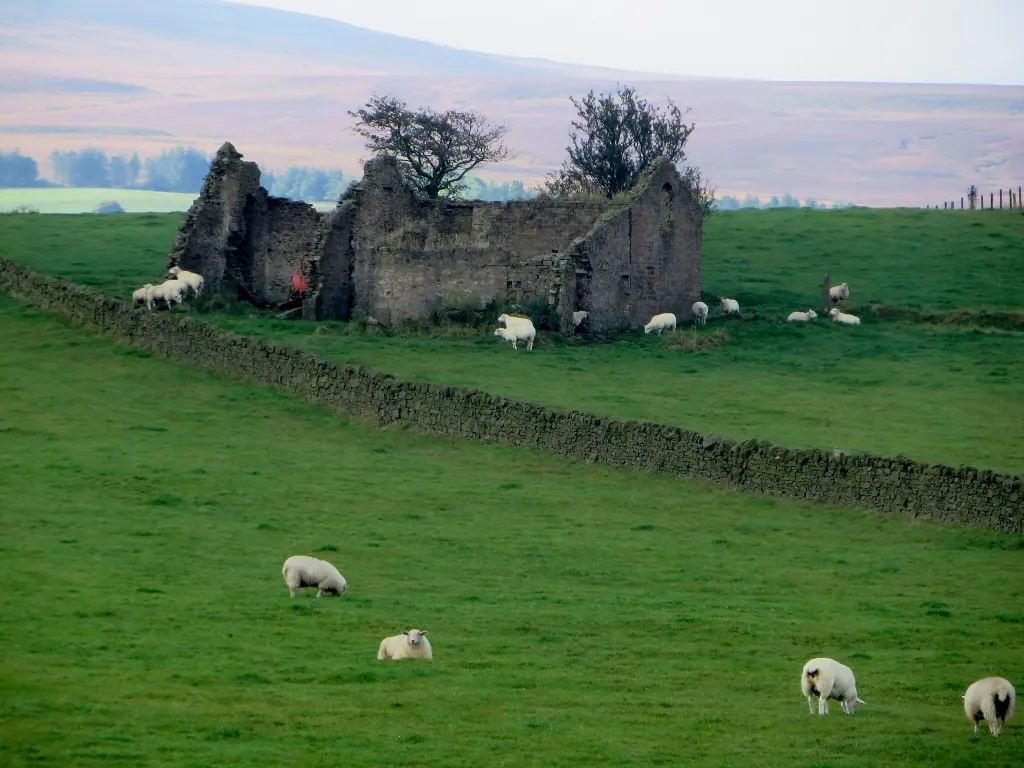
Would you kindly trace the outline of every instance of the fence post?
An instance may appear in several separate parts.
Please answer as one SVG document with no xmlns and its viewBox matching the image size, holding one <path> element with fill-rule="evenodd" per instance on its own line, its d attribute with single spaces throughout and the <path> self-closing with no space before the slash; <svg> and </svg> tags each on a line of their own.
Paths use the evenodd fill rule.
<svg viewBox="0 0 1024 768">
<path fill-rule="evenodd" d="M 1000 187 L 999 194 L 999 209 L 1002 210 L 1003 208 L 1003 191 Z"/>
<path fill-rule="evenodd" d="M 993 203 L 994 197 L 994 193 L 990 193 L 990 208 L 991 210 L 994 206 Z"/>
<path fill-rule="evenodd" d="M 827 316 L 830 309 L 830 288 L 831 286 L 829 273 L 825 273 L 823 285 L 823 299 L 824 315 Z"/>
<path fill-rule="evenodd" d="M 1022 199 L 1021 194 L 1022 190 L 1022 186 L 1019 185 L 1018 190 L 1017 198 L 1018 202 L 1018 207 L 1024 209 L 1024 204 L 1022 204 Z"/>
<path fill-rule="evenodd" d="M 962 196 L 960 199 L 960 209 L 963 210 L 964 208 L 964 199 Z"/>
<path fill-rule="evenodd" d="M 984 198 L 983 193 L 980 197 L 980 209 L 984 211 Z"/>
<path fill-rule="evenodd" d="M 947 208 L 947 204 L 944 200 L 943 207 L 943 209 L 946 210 Z"/>
</svg>

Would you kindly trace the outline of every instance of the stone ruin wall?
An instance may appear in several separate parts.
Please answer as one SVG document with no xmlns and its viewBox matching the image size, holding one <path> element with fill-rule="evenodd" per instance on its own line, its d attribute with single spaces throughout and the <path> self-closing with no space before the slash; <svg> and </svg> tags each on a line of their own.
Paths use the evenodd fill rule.
<svg viewBox="0 0 1024 768">
<path fill-rule="evenodd" d="M 585 329 L 594 332 L 640 326 L 655 313 L 671 311 L 684 323 L 700 294 L 701 222 L 699 211 L 672 164 L 664 161 L 651 168 L 630 199 L 620 202 L 576 202 L 541 200 L 501 203 L 432 201 L 419 199 L 406 185 L 393 158 L 380 157 L 365 163 L 364 177 L 329 214 L 320 214 L 311 205 L 270 197 L 259 184 L 259 169 L 226 143 L 217 154 L 200 196 L 189 211 L 167 262 L 201 273 L 213 291 L 240 297 L 262 306 L 284 303 L 292 295 L 291 276 L 299 267 L 308 271 L 310 288 L 304 298 L 302 314 L 308 321 L 370 316 L 387 323 L 420 316 L 438 307 L 446 296 L 461 294 L 513 303 L 542 299 L 555 306 L 564 332 L 572 331 L 571 313 L 579 308 L 590 312 Z"/>
</svg>

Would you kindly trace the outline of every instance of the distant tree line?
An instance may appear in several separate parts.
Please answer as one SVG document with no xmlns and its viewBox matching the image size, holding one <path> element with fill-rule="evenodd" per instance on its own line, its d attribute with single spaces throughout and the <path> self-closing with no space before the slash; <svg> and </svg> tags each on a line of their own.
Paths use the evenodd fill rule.
<svg viewBox="0 0 1024 768">
<path fill-rule="evenodd" d="M 760 209 L 795 208 L 825 209 L 829 207 L 824 203 L 811 198 L 804 199 L 803 204 L 787 192 L 780 198 L 774 195 L 766 201 L 762 201 L 759 197 L 749 193 L 741 200 L 734 196 L 726 195 L 719 198 L 716 202 L 717 210 Z M 852 207 L 855 203 L 834 202 L 830 207 L 834 209 L 840 209 Z"/>
<path fill-rule="evenodd" d="M 34 158 L 22 155 L 17 149 L 12 152 L 0 152 L 0 188 L 16 188 L 48 186 L 48 182 L 38 177 L 38 164 Z"/>
</svg>

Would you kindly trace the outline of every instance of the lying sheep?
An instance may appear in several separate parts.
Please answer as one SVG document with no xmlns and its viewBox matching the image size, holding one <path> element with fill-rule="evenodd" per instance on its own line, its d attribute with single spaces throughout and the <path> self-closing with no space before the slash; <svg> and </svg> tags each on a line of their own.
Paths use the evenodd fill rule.
<svg viewBox="0 0 1024 768">
<path fill-rule="evenodd" d="M 731 299 L 724 297 L 720 297 L 720 309 L 727 314 L 739 314 L 740 308 L 737 300 Z"/>
<path fill-rule="evenodd" d="M 807 700 L 811 714 L 814 714 L 813 696 L 818 695 L 818 715 L 826 715 L 829 711 L 829 699 L 840 700 L 844 713 L 853 716 L 859 705 L 867 703 L 858 698 L 854 675 L 850 668 L 830 658 L 815 658 L 808 661 L 803 667 L 801 678 L 801 689 Z"/>
<path fill-rule="evenodd" d="M 978 732 L 979 721 L 986 720 L 993 736 L 999 736 L 1005 723 L 1014 714 L 1015 704 L 1015 690 L 1008 680 L 1000 677 L 989 677 L 977 681 L 969 686 L 963 697 L 965 713 L 974 723 L 974 733 Z"/>
<path fill-rule="evenodd" d="M 837 307 L 830 310 L 829 315 L 832 317 L 833 321 L 848 325 L 860 325 L 860 318 L 854 315 L 841 312 Z"/>
<path fill-rule="evenodd" d="M 148 300 L 147 298 L 149 290 L 154 287 L 152 284 L 148 283 L 140 288 L 135 290 L 132 295 L 132 300 L 133 304 L 148 304 Z"/>
<path fill-rule="evenodd" d="M 384 638 L 380 644 L 377 656 L 377 660 L 427 659 L 432 660 L 432 648 L 426 637 L 427 631 L 412 629 L 399 635 Z"/>
<path fill-rule="evenodd" d="M 528 324 L 520 323 L 516 323 L 508 327 L 495 329 L 494 335 L 498 336 L 511 343 L 514 349 L 518 349 L 518 342 L 523 341 L 527 341 L 527 350 L 532 350 L 536 332 L 532 322 L 527 321 Z"/>
<path fill-rule="evenodd" d="M 154 304 L 157 300 L 165 302 L 170 310 L 175 300 L 179 305 L 183 304 L 184 299 L 184 295 L 187 290 L 187 285 L 179 280 L 175 279 L 166 281 L 157 286 L 149 288 L 147 292 L 147 307 L 151 312 Z"/>
<path fill-rule="evenodd" d="M 308 556 L 298 555 L 287 558 L 283 565 L 282 574 L 285 582 L 289 589 L 289 596 L 294 598 L 296 589 L 306 587 L 316 586 L 318 590 L 316 595 L 317 599 L 325 593 L 342 596 L 347 588 L 347 582 L 337 569 L 329 562 Z"/>
<path fill-rule="evenodd" d="M 838 302 L 849 299 L 849 289 L 848 284 L 845 282 L 837 286 L 830 287 L 830 299 L 832 304 L 840 303 Z"/>
<path fill-rule="evenodd" d="M 692 306 L 692 312 L 696 324 L 706 324 L 706 322 L 709 311 L 708 305 L 701 301 L 697 301 Z"/>
<path fill-rule="evenodd" d="M 175 278 L 184 282 L 187 286 L 193 290 L 194 296 L 198 296 L 204 285 L 204 278 L 200 274 L 181 269 L 179 266 L 175 266 L 168 270 L 168 274 L 173 279 Z"/>
<path fill-rule="evenodd" d="M 649 334 L 653 331 L 657 331 L 659 335 L 665 330 L 674 330 L 676 327 L 676 316 L 672 313 L 662 313 L 653 316 L 649 322 L 644 327 L 645 334 Z"/>
<path fill-rule="evenodd" d="M 574 329 L 578 327 L 590 314 L 586 311 L 574 311 L 572 316 L 573 320 L 573 325 Z"/>
<path fill-rule="evenodd" d="M 806 312 L 795 311 L 790 314 L 787 319 L 788 322 L 806 322 L 817 318 L 817 313 L 812 309 L 810 309 Z"/>
</svg>

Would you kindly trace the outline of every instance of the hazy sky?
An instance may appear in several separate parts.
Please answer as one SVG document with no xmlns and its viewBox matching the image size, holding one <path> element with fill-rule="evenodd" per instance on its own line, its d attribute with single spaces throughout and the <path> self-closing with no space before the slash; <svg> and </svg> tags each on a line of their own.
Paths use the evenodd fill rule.
<svg viewBox="0 0 1024 768">
<path fill-rule="evenodd" d="M 1024 0 L 615 0 L 350 0 L 235 0 L 334 18 L 367 28 L 478 51 L 651 72 L 781 80 L 818 80 L 1024 84 Z"/>
</svg>

